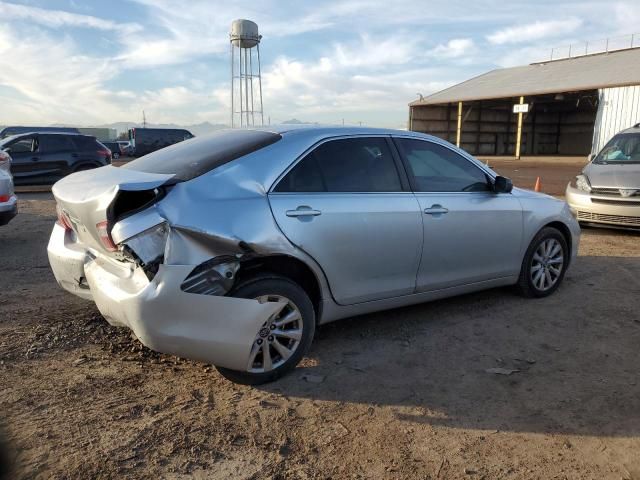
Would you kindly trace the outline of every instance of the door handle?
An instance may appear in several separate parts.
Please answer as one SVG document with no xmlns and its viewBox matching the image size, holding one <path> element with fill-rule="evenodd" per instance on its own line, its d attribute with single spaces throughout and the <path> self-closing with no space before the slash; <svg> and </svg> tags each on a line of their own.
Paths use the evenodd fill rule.
<svg viewBox="0 0 640 480">
<path fill-rule="evenodd" d="M 444 214 L 448 213 L 448 209 L 443 207 L 439 204 L 435 204 L 430 207 L 431 208 L 426 208 L 424 211 L 425 214 L 434 215 Z"/>
<path fill-rule="evenodd" d="M 294 210 L 286 210 L 286 216 L 291 217 L 298 217 L 317 216 L 321 215 L 321 211 L 312 209 L 309 207 L 305 207 L 301 206 Z"/>
<path fill-rule="evenodd" d="M 38 161 L 39 159 L 39 157 L 31 157 L 31 161 Z"/>
</svg>

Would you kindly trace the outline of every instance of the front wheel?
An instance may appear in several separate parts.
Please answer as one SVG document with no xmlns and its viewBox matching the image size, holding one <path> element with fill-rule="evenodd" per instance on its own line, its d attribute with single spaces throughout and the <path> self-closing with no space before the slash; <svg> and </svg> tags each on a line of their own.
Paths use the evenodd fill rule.
<svg viewBox="0 0 640 480">
<path fill-rule="evenodd" d="M 527 297 L 545 297 L 557 290 L 564 277 L 569 260 L 569 251 L 566 240 L 560 231 L 552 227 L 544 227 L 533 239 L 524 257 L 520 275 L 517 286 L 521 294 Z"/>
<path fill-rule="evenodd" d="M 223 376 L 237 384 L 256 385 L 274 381 L 294 369 L 309 349 L 314 335 L 315 325 L 315 312 L 310 298 L 302 288 L 287 278 L 276 275 L 263 275 L 242 283 L 231 292 L 231 296 L 256 300 L 260 302 L 278 302 L 283 306 L 275 315 L 265 321 L 259 328 L 254 339 L 245 371 L 238 371 L 220 367 L 216 367 Z"/>
</svg>

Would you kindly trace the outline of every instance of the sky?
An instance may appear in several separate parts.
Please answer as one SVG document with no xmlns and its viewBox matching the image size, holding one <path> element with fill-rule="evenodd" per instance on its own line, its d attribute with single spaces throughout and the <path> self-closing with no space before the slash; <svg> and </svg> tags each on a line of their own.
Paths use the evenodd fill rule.
<svg viewBox="0 0 640 480">
<path fill-rule="evenodd" d="M 203 122 L 230 123 L 229 25 L 235 18 L 248 18 L 258 23 L 262 37 L 261 50 L 265 118 L 276 124 L 293 118 L 310 122 L 357 124 L 396 128 L 406 128 L 409 102 L 492 69 L 524 64 L 549 58 L 551 48 L 589 40 L 592 46 L 605 37 L 640 32 L 640 1 L 592 1 L 416 0 L 255 0 L 251 2 L 240 0 L 31 0 L 0 2 L 0 125 L 65 123 L 86 126 L 122 121 L 141 121 L 143 109 L 148 122 L 188 125 Z"/>
</svg>

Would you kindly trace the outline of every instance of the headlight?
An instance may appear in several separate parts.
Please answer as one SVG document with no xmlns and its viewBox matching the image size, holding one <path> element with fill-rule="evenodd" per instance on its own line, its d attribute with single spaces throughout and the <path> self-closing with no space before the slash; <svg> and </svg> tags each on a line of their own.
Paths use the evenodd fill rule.
<svg viewBox="0 0 640 480">
<path fill-rule="evenodd" d="M 586 192 L 591 192 L 591 186 L 587 177 L 586 176 L 581 174 L 576 177 L 576 187 L 580 190 Z"/>
</svg>

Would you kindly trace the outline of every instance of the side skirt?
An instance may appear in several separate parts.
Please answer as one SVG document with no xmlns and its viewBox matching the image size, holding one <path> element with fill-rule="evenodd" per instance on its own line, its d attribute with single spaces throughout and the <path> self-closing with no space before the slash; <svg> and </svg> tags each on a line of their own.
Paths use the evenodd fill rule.
<svg viewBox="0 0 640 480">
<path fill-rule="evenodd" d="M 518 276 L 512 276 L 474 283 L 432 291 L 379 300 L 344 306 L 338 305 L 331 300 L 325 299 L 323 303 L 322 316 L 318 323 L 323 324 L 341 319 L 373 312 L 403 307 L 416 304 L 465 294 L 497 287 L 513 285 L 517 282 Z"/>
</svg>

